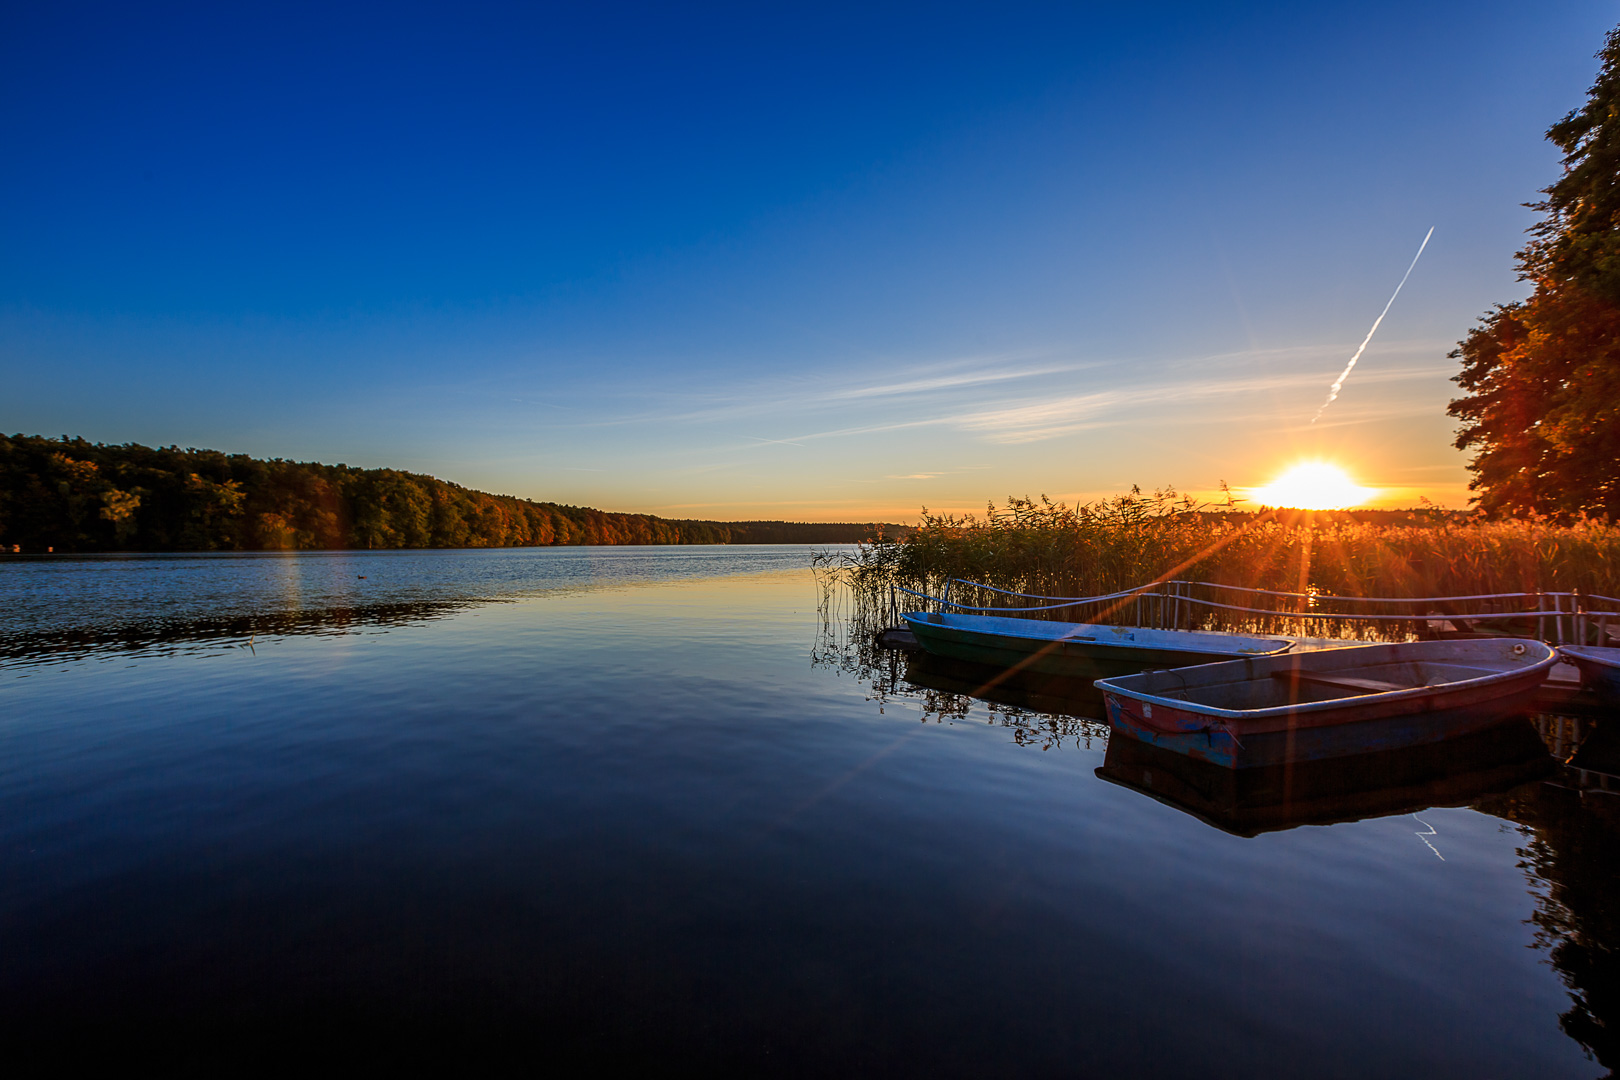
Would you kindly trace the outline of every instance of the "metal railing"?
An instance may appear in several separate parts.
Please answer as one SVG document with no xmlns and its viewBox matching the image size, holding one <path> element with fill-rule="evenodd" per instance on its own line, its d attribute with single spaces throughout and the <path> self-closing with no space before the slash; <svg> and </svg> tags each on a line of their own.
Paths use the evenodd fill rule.
<svg viewBox="0 0 1620 1080">
<path fill-rule="evenodd" d="M 1554 644 L 1608 643 L 1610 621 L 1620 630 L 1619 599 L 1595 594 L 1544 591 L 1441 597 L 1364 597 L 1280 591 L 1178 579 L 1155 582 L 1140 587 L 1091 597 L 1062 597 L 1018 592 L 963 579 L 950 579 L 939 597 L 898 585 L 894 588 L 943 609 L 984 614 L 1031 615 L 1094 607 L 1093 617 L 1127 625 L 1161 629 L 1203 629 L 1220 620 L 1257 624 L 1293 623 L 1301 629 L 1366 632 L 1373 629 L 1418 637 L 1474 632 L 1477 624 L 1518 622 L 1519 626 L 1509 628 Z M 1029 602 L 1015 605 L 973 604 L 951 599 L 954 585 Z M 1269 598 L 1270 606 L 1227 602 L 1213 598 L 1223 593 Z M 1377 604 L 1385 610 L 1335 611 L 1335 607 Z"/>
</svg>

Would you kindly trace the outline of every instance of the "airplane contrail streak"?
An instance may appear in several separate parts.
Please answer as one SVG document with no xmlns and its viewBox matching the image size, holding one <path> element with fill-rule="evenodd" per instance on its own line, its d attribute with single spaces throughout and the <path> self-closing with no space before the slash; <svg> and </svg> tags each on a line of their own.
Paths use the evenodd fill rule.
<svg viewBox="0 0 1620 1080">
<path fill-rule="evenodd" d="M 1328 406 L 1332 404 L 1365 349 L 1415 267 L 1434 231 L 1431 226 L 1418 251 L 1385 307 L 1373 324 L 1365 338 L 1336 380 L 1332 383 L 1328 397 L 1317 411 L 1311 422 L 1313 424 L 1318 420 Z"/>
</svg>

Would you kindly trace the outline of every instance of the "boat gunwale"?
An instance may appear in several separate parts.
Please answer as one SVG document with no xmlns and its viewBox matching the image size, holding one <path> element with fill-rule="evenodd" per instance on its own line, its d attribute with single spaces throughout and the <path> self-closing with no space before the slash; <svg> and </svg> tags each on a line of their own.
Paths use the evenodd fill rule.
<svg viewBox="0 0 1620 1080">
<path fill-rule="evenodd" d="M 1127 639 L 1113 640 L 1064 636 L 1046 637 L 1016 634 L 998 630 L 954 625 L 949 623 L 928 621 L 930 613 L 906 613 L 900 615 L 914 631 L 918 625 L 929 628 L 953 630 L 959 633 L 1016 641 L 1030 641 L 1045 644 L 1067 644 L 1109 646 L 1134 651 L 1175 652 L 1209 656 L 1213 650 L 1181 644 L 1141 642 Z M 1124 629 L 1133 632 L 1194 635 L 1200 640 L 1208 640 L 1212 645 L 1220 641 L 1239 640 L 1275 643 L 1278 648 L 1261 651 L 1229 653 L 1235 659 L 1284 655 L 1297 644 L 1293 638 L 1240 635 L 1227 635 L 1211 631 L 1167 630 L 1145 627 L 1116 628 L 1106 624 L 1062 623 L 1067 626 L 1095 628 L 1102 630 Z M 990 618 L 994 616 L 965 616 L 945 612 L 944 618 Z M 1043 620 L 1023 620 L 1033 624 Z"/>
<path fill-rule="evenodd" d="M 1558 645 L 1558 651 L 1573 660 L 1578 659 L 1612 668 L 1620 668 L 1620 647 L 1579 645 Z M 1605 655 L 1592 655 L 1598 652 Z"/>
</svg>

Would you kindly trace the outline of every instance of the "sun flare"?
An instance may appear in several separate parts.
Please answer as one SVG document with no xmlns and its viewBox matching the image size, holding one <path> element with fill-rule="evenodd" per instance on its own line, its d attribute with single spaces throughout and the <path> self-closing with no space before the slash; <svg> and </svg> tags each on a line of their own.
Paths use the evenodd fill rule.
<svg viewBox="0 0 1620 1080">
<path fill-rule="evenodd" d="M 1266 506 L 1314 510 L 1341 509 L 1358 505 L 1375 495 L 1377 490 L 1359 486 L 1338 466 L 1321 462 L 1310 462 L 1294 465 L 1267 486 L 1251 489 L 1250 496 L 1253 501 Z"/>
</svg>

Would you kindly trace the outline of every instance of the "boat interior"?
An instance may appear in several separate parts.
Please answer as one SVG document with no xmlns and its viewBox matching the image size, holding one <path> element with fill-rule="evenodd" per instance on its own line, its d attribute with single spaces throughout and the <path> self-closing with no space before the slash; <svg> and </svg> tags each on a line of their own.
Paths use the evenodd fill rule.
<svg viewBox="0 0 1620 1080">
<path fill-rule="evenodd" d="M 1191 681 L 1184 670 L 1168 670 L 1145 673 L 1140 684 L 1129 688 L 1161 697 L 1232 710 L 1248 710 L 1341 699 L 1395 691 L 1438 686 L 1499 674 L 1504 668 L 1484 665 L 1431 661 L 1406 661 L 1335 670 L 1316 670 L 1294 666 L 1279 666 L 1253 676 L 1238 670 L 1231 678 L 1219 681 Z"/>
</svg>

